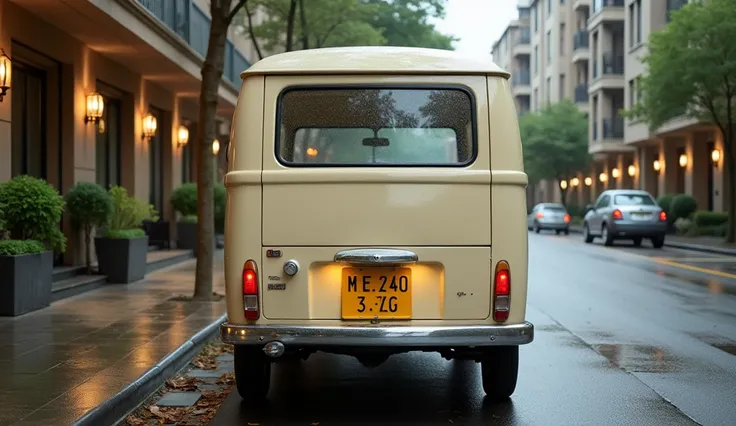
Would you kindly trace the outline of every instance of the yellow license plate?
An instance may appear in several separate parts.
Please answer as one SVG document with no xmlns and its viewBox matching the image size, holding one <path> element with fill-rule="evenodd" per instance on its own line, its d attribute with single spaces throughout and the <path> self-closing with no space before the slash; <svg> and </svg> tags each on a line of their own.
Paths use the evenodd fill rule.
<svg viewBox="0 0 736 426">
<path fill-rule="evenodd" d="M 342 270 L 341 313 L 343 319 L 410 319 L 412 314 L 412 293 L 411 268 L 387 267 L 373 267 L 369 268 L 349 267 Z"/>
</svg>

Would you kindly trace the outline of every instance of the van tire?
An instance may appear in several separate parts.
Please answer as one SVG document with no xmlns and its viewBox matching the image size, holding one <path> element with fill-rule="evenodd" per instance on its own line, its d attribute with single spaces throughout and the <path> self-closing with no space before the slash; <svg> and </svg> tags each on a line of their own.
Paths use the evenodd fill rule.
<svg viewBox="0 0 736 426">
<path fill-rule="evenodd" d="M 501 346 L 489 349 L 485 357 L 481 362 L 482 385 L 485 392 L 492 400 L 503 400 L 507 399 L 514 393 L 517 383 L 519 359 L 519 350 L 518 346 Z"/>
<path fill-rule="evenodd" d="M 241 398 L 248 402 L 265 399 L 270 387 L 271 366 L 271 362 L 259 347 L 254 347 L 235 345 L 234 350 L 234 369 L 237 391 Z"/>
</svg>

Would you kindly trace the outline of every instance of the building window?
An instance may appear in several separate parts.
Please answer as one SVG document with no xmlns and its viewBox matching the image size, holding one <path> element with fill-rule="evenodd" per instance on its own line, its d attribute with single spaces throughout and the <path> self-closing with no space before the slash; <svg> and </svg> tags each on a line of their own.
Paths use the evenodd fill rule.
<svg viewBox="0 0 736 426">
<path fill-rule="evenodd" d="M 12 116 L 11 127 L 11 176 L 28 175 L 47 180 L 46 153 L 47 148 L 46 121 L 47 93 L 46 86 L 47 77 L 45 71 L 22 64 L 16 59 L 12 64 L 12 94 L 11 112 Z"/>
<path fill-rule="evenodd" d="M 533 18 L 534 33 L 537 33 L 538 31 L 538 10 L 536 6 L 536 4 L 533 8 Z"/>
<path fill-rule="evenodd" d="M 547 52 L 547 61 L 550 62 L 551 60 L 552 55 L 551 36 L 551 30 L 547 32 L 546 36 Z"/>
<path fill-rule="evenodd" d="M 104 132 L 97 132 L 96 137 L 96 182 L 108 190 L 112 186 L 121 185 L 121 104 L 120 100 L 103 95 L 104 101 L 103 117 L 104 123 Z"/>
<path fill-rule="evenodd" d="M 539 63 L 538 56 L 538 46 L 535 46 L 534 49 L 534 61 L 533 59 L 534 65 L 534 75 L 536 76 L 538 73 L 538 61 Z"/>
<path fill-rule="evenodd" d="M 642 2 L 641 0 L 637 0 L 636 3 L 637 15 L 636 24 L 637 28 L 636 35 L 636 40 L 637 44 L 641 43 L 642 37 Z"/>
<path fill-rule="evenodd" d="M 636 103 L 636 97 L 635 80 L 633 79 L 628 82 L 629 100 L 629 107 L 633 107 Z"/>
<path fill-rule="evenodd" d="M 547 0 L 547 6 L 548 14 L 551 14 L 552 10 L 552 0 Z"/>
<path fill-rule="evenodd" d="M 561 22 L 560 27 L 560 41 L 559 52 L 561 56 L 565 54 L 565 24 Z"/>
<path fill-rule="evenodd" d="M 538 90 L 536 87 L 534 90 L 534 99 L 533 103 L 534 107 L 534 111 L 536 111 L 538 108 L 538 99 L 539 95 Z"/>
<path fill-rule="evenodd" d="M 546 104 L 548 107 L 551 102 L 551 79 L 549 76 L 546 80 L 546 85 L 545 89 L 546 97 Z"/>
<path fill-rule="evenodd" d="M 566 97 L 565 94 L 565 74 L 560 74 L 559 79 L 559 90 L 558 99 L 562 99 Z"/>
<path fill-rule="evenodd" d="M 634 45 L 635 35 L 634 33 L 635 29 L 634 23 L 636 22 L 635 17 L 635 4 L 633 3 L 629 5 L 629 46 L 631 47 Z"/>
</svg>

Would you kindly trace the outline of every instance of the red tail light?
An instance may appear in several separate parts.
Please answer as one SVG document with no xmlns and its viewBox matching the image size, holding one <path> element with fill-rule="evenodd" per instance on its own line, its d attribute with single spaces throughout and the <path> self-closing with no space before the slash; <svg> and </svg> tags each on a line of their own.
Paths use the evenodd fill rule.
<svg viewBox="0 0 736 426">
<path fill-rule="evenodd" d="M 244 309 L 245 318 L 249 320 L 258 320 L 260 315 L 259 312 L 258 291 L 259 287 L 258 282 L 258 274 L 256 262 L 252 260 L 248 260 L 245 264 L 243 269 L 242 282 Z"/>
<path fill-rule="evenodd" d="M 540 213 L 537 213 L 536 217 L 539 219 L 541 219 L 545 216 L 544 215 L 542 212 L 538 212 Z"/>
<path fill-rule="evenodd" d="M 568 214 L 567 213 L 564 217 L 564 221 L 565 223 L 569 223 L 571 220 L 571 216 Z"/>
<path fill-rule="evenodd" d="M 510 293 L 511 287 L 510 270 L 508 262 L 504 261 L 500 261 L 496 264 L 495 273 L 493 300 L 493 319 L 498 322 L 503 322 L 507 320 L 509 316 L 510 306 Z"/>
<path fill-rule="evenodd" d="M 661 211 L 659 215 L 659 220 L 662 221 L 667 221 L 667 215 L 665 211 Z"/>
<path fill-rule="evenodd" d="M 621 211 L 617 209 L 613 211 L 612 216 L 614 220 L 619 220 L 623 219 L 623 215 Z"/>
</svg>

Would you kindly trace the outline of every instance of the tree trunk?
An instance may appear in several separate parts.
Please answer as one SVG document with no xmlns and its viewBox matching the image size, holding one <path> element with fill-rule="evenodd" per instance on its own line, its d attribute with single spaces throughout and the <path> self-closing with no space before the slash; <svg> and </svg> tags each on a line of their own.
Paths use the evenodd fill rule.
<svg viewBox="0 0 736 426">
<path fill-rule="evenodd" d="M 728 197 L 728 220 L 726 236 L 726 242 L 731 243 L 736 242 L 736 150 L 734 146 L 736 142 L 734 139 L 734 132 L 733 123 L 729 121 L 723 135 L 723 143 L 725 162 L 726 180 L 729 184 L 728 194 L 724 192 L 724 196 Z"/>
<path fill-rule="evenodd" d="M 294 27 L 295 19 L 296 12 L 297 0 L 291 0 L 287 19 L 286 40 L 286 51 L 288 52 L 293 50 Z"/>
<path fill-rule="evenodd" d="M 306 15 L 304 3 L 304 0 L 299 0 L 300 18 L 300 22 L 302 37 L 302 46 L 303 50 L 309 49 L 309 39 L 308 32 Z"/>
<path fill-rule="evenodd" d="M 86 224 L 83 229 L 84 229 L 85 239 L 85 255 L 87 274 L 91 276 L 91 241 L 92 225 Z"/>
<path fill-rule="evenodd" d="M 198 163 L 197 168 L 198 173 L 197 182 L 198 202 L 197 215 L 198 239 L 195 284 L 193 299 L 200 300 L 210 300 L 213 294 L 214 214 L 213 186 L 214 182 L 214 157 L 211 146 L 216 136 L 215 114 L 218 102 L 218 89 L 223 73 L 225 48 L 229 23 L 227 18 L 230 8 L 230 0 L 211 3 L 211 20 L 208 48 L 202 71 L 199 111 L 199 130 L 196 137 L 195 150 Z"/>
</svg>

